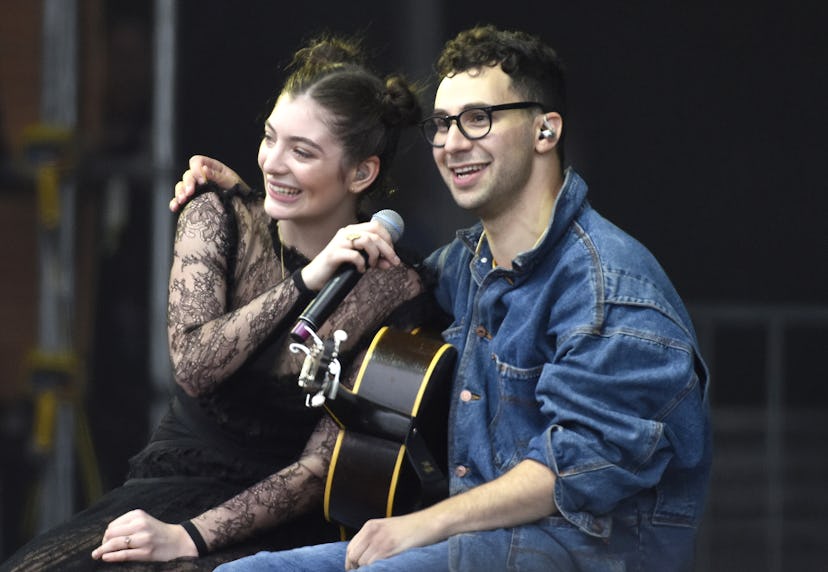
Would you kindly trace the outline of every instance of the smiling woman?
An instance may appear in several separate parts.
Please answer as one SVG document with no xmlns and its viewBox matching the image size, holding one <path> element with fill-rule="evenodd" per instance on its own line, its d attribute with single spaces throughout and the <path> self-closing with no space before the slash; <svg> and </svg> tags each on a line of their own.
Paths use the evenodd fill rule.
<svg viewBox="0 0 828 572">
<path fill-rule="evenodd" d="M 215 179 L 230 190 L 215 193 L 215 185 L 203 185 L 179 216 L 169 283 L 168 336 L 176 386 L 171 406 L 146 447 L 131 459 L 128 480 L 90 508 L 23 547 L 2 566 L 2 570 L 57 570 L 94 568 L 96 559 L 109 562 L 185 560 L 162 569 L 211 570 L 220 563 L 252 552 L 330 540 L 338 534 L 321 516 L 322 492 L 338 427 L 329 418 L 304 406 L 304 395 L 297 382 L 303 361 L 288 349 L 290 327 L 315 294 L 345 262 L 355 264 L 365 275 L 320 329 L 320 336 L 337 328 L 348 331 L 339 356 L 346 382 L 375 332 L 387 324 L 407 329 L 421 323 L 430 308 L 423 283 L 411 263 L 400 262 L 387 229 L 360 211 L 361 199 L 388 186 L 387 174 L 402 128 L 417 124 L 420 109 L 413 89 L 398 75 L 383 80 L 367 68 L 355 41 L 321 37 L 298 51 L 289 69 L 291 73 L 265 125 L 259 153 L 263 190 L 251 191 L 234 172 L 224 168 Z M 215 163 L 196 155 L 176 188 L 181 189 L 201 183 Z M 145 569 L 148 565 L 135 562 L 123 569 Z"/>
<path fill-rule="evenodd" d="M 264 209 L 271 218 L 278 220 L 282 236 L 295 244 L 301 240 L 307 226 L 331 236 L 337 229 L 354 221 L 354 202 L 373 182 L 379 170 L 379 159 L 374 155 L 345 170 L 345 151 L 327 126 L 327 112 L 307 94 L 295 96 L 281 95 L 265 125 L 265 132 L 258 152 L 258 162 L 263 175 L 263 183 L 265 192 Z"/>
</svg>

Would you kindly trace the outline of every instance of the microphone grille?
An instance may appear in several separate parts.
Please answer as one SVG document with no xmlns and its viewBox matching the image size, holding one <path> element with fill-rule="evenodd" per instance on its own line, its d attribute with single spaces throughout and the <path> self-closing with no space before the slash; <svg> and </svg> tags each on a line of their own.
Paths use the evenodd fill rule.
<svg viewBox="0 0 828 572">
<path fill-rule="evenodd" d="M 378 222 L 388 231 L 391 236 L 392 242 L 396 243 L 402 235 L 404 230 L 404 222 L 401 216 L 395 211 L 391 209 L 384 209 L 377 212 L 372 216 L 372 220 L 376 220 Z"/>
</svg>

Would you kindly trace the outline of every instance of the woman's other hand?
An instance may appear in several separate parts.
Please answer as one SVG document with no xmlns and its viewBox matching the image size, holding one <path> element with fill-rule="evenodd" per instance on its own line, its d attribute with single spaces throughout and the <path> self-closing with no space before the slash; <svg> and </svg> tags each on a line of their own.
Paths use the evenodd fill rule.
<svg viewBox="0 0 828 572">
<path fill-rule="evenodd" d="M 107 527 L 100 546 L 91 553 L 93 559 L 109 562 L 136 561 L 167 561 L 181 557 L 193 557 L 198 556 L 197 548 L 188 534 L 181 525 L 162 522 L 142 510 L 133 510 L 113 520 Z"/>
</svg>

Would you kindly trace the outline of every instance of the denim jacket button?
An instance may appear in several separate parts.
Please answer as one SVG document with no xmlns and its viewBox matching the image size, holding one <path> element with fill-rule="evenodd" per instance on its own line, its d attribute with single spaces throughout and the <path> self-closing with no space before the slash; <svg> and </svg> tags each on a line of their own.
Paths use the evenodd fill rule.
<svg viewBox="0 0 828 572">
<path fill-rule="evenodd" d="M 467 390 L 462 390 L 460 393 L 460 397 L 461 401 L 466 402 L 467 402 L 471 401 L 472 397 L 472 395 L 471 391 Z"/>
<path fill-rule="evenodd" d="M 487 337 L 488 333 L 485 327 L 481 325 L 480 325 L 476 327 L 475 332 L 478 337 L 483 338 Z"/>
<path fill-rule="evenodd" d="M 469 471 L 470 470 L 466 467 L 461 465 L 458 465 L 455 469 L 454 473 L 456 477 L 461 478 L 467 475 Z"/>
</svg>

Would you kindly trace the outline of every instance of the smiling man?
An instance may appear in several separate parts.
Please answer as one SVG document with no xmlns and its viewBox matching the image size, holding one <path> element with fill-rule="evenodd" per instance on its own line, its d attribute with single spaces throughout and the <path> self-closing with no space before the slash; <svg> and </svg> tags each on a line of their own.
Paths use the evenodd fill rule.
<svg viewBox="0 0 828 572">
<path fill-rule="evenodd" d="M 441 78 L 432 115 L 422 123 L 422 132 L 433 149 L 435 161 L 457 205 L 476 214 L 481 221 L 430 256 L 425 265 L 433 275 L 436 299 L 454 321 L 442 334 L 460 352 L 452 392 L 449 453 L 451 497 L 437 504 L 407 515 L 369 521 L 351 541 L 276 553 L 264 553 L 222 566 L 219 570 L 338 570 L 368 567 L 368 571 L 631 570 L 657 571 L 692 570 L 695 539 L 704 504 L 711 464 L 708 377 L 688 314 L 667 276 L 647 249 L 597 213 L 587 200 L 587 183 L 572 169 L 563 169 L 564 78 L 556 53 L 533 35 L 480 26 L 462 33 L 447 43 L 436 66 Z"/>
</svg>

